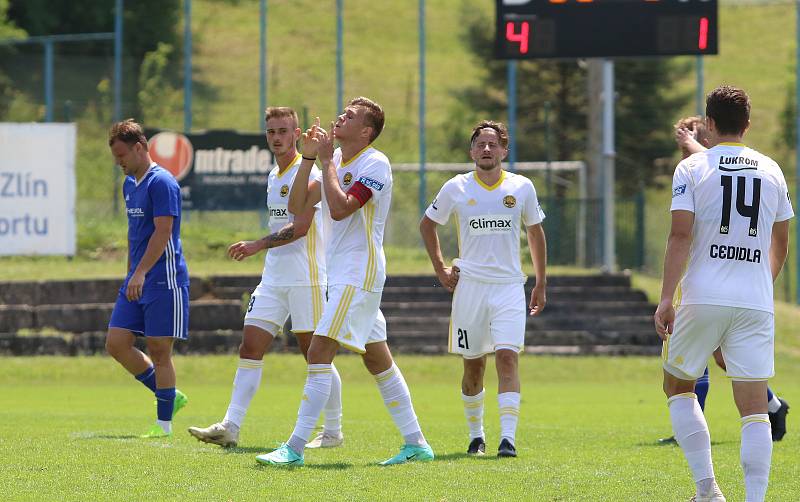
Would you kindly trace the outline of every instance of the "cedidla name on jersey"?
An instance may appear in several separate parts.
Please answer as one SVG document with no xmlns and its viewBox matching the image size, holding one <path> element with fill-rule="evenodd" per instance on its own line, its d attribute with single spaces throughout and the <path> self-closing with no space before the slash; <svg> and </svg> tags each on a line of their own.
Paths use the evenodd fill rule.
<svg viewBox="0 0 800 502">
<path fill-rule="evenodd" d="M 500 233 L 512 231 L 512 217 L 508 215 L 487 215 L 483 216 L 477 216 L 471 217 L 468 221 L 471 235 L 483 235 Z"/>
<path fill-rule="evenodd" d="M 710 257 L 717 259 L 725 259 L 730 260 L 745 261 L 753 263 L 761 263 L 761 250 L 735 246 L 731 246 L 712 244 L 710 247 Z"/>
</svg>

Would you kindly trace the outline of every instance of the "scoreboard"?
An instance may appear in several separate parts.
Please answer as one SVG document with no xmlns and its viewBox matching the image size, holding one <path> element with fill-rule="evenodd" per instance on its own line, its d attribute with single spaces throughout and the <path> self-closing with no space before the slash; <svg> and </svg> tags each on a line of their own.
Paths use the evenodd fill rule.
<svg viewBox="0 0 800 502">
<path fill-rule="evenodd" d="M 495 43 L 496 57 L 500 59 L 567 58 L 703 55 L 718 53 L 717 0 L 496 0 L 497 24 Z"/>
</svg>

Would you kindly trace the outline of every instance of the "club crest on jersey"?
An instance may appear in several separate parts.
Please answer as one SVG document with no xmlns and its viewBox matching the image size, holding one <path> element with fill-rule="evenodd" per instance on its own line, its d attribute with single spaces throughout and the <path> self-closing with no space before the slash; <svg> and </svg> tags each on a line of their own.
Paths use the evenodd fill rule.
<svg viewBox="0 0 800 502">
<path fill-rule="evenodd" d="M 378 181 L 371 178 L 361 176 L 358 180 L 358 182 L 372 189 L 379 191 L 383 190 L 384 184 Z"/>
<path fill-rule="evenodd" d="M 682 195 L 686 192 L 686 184 L 684 184 L 673 188 L 673 198 Z"/>
<path fill-rule="evenodd" d="M 283 185 L 280 190 L 280 196 L 282 197 L 286 197 L 289 193 L 289 189 L 288 185 Z"/>
<path fill-rule="evenodd" d="M 343 183 L 345 186 L 349 186 L 352 182 L 353 176 L 351 172 L 346 172 L 343 178 Z"/>
<path fill-rule="evenodd" d="M 516 205 L 516 201 L 515 197 L 511 195 L 508 195 L 503 198 L 503 202 L 504 206 L 508 208 L 512 208 Z"/>
</svg>

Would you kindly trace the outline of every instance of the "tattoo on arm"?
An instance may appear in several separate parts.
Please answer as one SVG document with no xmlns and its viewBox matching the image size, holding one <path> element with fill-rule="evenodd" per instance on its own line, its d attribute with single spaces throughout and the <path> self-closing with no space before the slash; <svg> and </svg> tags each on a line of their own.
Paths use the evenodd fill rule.
<svg viewBox="0 0 800 502">
<path fill-rule="evenodd" d="M 268 248 L 279 246 L 287 243 L 292 240 L 295 234 L 294 229 L 294 225 L 288 225 L 277 232 L 276 232 L 265 237 L 264 238 Z"/>
</svg>

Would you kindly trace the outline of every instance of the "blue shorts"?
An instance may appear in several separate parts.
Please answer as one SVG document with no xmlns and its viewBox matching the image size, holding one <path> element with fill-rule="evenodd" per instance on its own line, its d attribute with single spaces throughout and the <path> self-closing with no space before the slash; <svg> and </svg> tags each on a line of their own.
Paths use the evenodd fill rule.
<svg viewBox="0 0 800 502">
<path fill-rule="evenodd" d="M 145 289 L 140 300 L 131 302 L 126 298 L 124 291 L 120 291 L 109 322 L 109 328 L 120 328 L 128 330 L 137 335 L 149 337 L 171 337 L 184 340 L 188 338 L 189 306 L 189 289 L 187 285 L 176 289 Z"/>
</svg>

